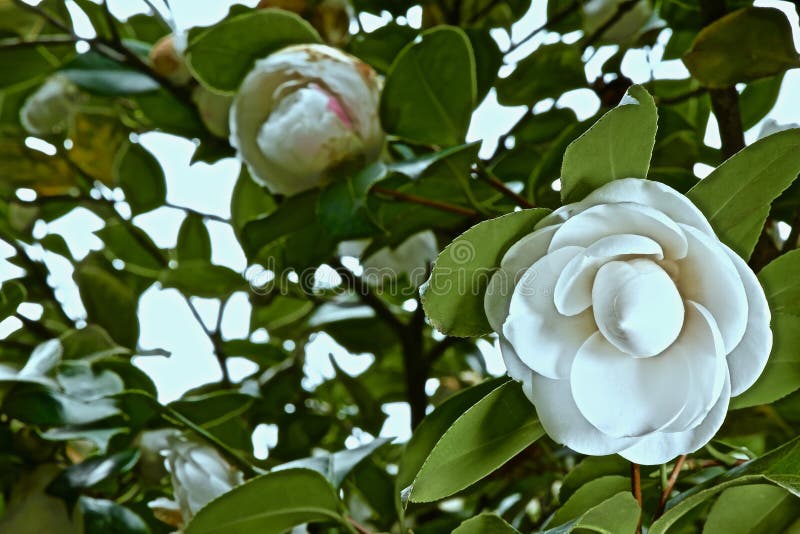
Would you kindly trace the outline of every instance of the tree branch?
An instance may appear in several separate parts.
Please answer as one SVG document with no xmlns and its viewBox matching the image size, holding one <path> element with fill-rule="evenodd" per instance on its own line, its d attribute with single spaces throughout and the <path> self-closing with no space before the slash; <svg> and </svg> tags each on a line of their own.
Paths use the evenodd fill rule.
<svg viewBox="0 0 800 534">
<path fill-rule="evenodd" d="M 384 188 L 380 186 L 373 186 L 369 192 L 381 195 L 406 202 L 425 206 L 447 212 L 469 217 L 477 217 L 481 214 L 475 210 L 457 205 L 442 202 L 394 190 Z"/>
<path fill-rule="evenodd" d="M 476 175 L 496 190 L 514 201 L 519 207 L 526 208 L 534 208 L 535 206 L 522 196 L 509 189 L 507 185 L 500 180 L 481 162 L 479 162 L 476 167 Z"/>
</svg>

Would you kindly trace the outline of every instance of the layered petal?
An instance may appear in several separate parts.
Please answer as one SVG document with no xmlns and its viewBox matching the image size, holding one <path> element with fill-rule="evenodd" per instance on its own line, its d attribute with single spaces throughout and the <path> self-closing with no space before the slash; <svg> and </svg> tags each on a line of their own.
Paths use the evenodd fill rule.
<svg viewBox="0 0 800 534">
<path fill-rule="evenodd" d="M 565 221 L 553 236 L 549 250 L 553 251 L 566 246 L 580 246 L 587 247 L 604 237 L 621 234 L 633 233 L 650 238 L 661 245 L 665 257 L 669 259 L 683 258 L 687 254 L 688 244 L 683 231 L 675 222 L 658 210 L 644 205 L 632 203 L 617 203 L 615 204 L 602 204 L 591 207 Z"/>
<path fill-rule="evenodd" d="M 602 432 L 614 437 L 639 437 L 667 426 L 679 416 L 687 401 L 689 382 L 686 378 L 690 369 L 687 355 L 682 352 L 674 354 L 664 354 L 648 358 L 634 358 L 613 346 L 598 331 L 580 349 L 574 359 L 570 376 L 572 395 L 579 410 L 590 423 Z"/>
<path fill-rule="evenodd" d="M 616 453 L 636 443 L 636 438 L 616 438 L 602 432 L 588 421 L 579 410 L 572 396 L 569 380 L 558 380 L 550 379 L 534 373 L 532 379 L 532 383 L 530 399 L 536 407 L 540 421 L 547 434 L 555 441 L 562 444 L 579 453 L 590 455 L 604 455 Z"/>
<path fill-rule="evenodd" d="M 553 292 L 559 274 L 563 268 L 571 259 L 584 250 L 579 247 L 565 247 L 549 254 L 539 260 L 530 267 L 515 288 L 510 304 L 508 317 L 504 323 L 502 331 L 521 360 L 533 370 L 545 376 L 553 378 L 566 378 L 569 374 L 570 366 L 578 347 L 597 329 L 589 311 L 571 317 L 563 316 L 557 310 L 553 301 Z"/>
<path fill-rule="evenodd" d="M 730 398 L 730 377 L 725 373 L 722 391 L 716 403 L 699 425 L 692 429 L 681 432 L 655 432 L 640 439 L 633 445 L 626 449 L 619 452 L 620 455 L 632 462 L 647 465 L 655 465 L 668 462 L 680 455 L 694 452 L 710 441 L 721 427 L 726 415 Z"/>
<path fill-rule="evenodd" d="M 764 370 L 772 347 L 773 335 L 770 326 L 771 312 L 763 289 L 757 277 L 743 259 L 729 248 L 723 244 L 723 248 L 732 261 L 742 280 L 748 304 L 746 328 L 743 337 L 736 347 L 728 353 L 727 359 L 730 372 L 731 388 L 731 396 L 737 396 L 751 387 Z"/>
<path fill-rule="evenodd" d="M 677 286 L 681 294 L 686 299 L 697 302 L 710 311 L 716 321 L 724 340 L 726 353 L 732 351 L 742 339 L 746 328 L 748 315 L 748 302 L 744 287 L 743 280 L 734 264 L 719 242 L 691 226 L 682 225 L 689 242 L 689 252 L 687 257 L 678 262 L 679 274 Z"/>
</svg>

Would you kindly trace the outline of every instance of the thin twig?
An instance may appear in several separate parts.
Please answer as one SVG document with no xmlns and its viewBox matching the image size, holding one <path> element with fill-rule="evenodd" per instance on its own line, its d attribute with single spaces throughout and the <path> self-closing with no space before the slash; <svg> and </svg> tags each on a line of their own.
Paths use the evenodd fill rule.
<svg viewBox="0 0 800 534">
<path fill-rule="evenodd" d="M 226 362 L 226 356 L 222 348 L 222 341 L 219 335 L 219 330 L 213 330 L 207 327 L 197 309 L 189 297 L 184 295 L 184 298 L 192 314 L 197 322 L 201 327 L 208 338 L 212 345 L 214 355 L 218 363 L 222 376 L 221 383 L 229 387 L 232 383 Z M 218 320 L 221 319 L 222 313 L 224 309 L 221 304 Z"/>
<path fill-rule="evenodd" d="M 73 44 L 77 42 L 77 39 L 70 35 L 43 35 L 34 39 L 26 40 L 28 39 L 10 38 L 0 39 L 0 49 L 8 50 L 13 49 L 26 48 L 38 46 L 56 45 L 63 44 Z"/>
<path fill-rule="evenodd" d="M 405 193 L 400 191 L 384 188 L 380 186 L 373 186 L 370 191 L 373 193 L 382 195 L 410 203 L 418 204 L 443 211 L 469 217 L 477 217 L 481 214 L 475 210 L 457 205 L 447 203 L 434 200 L 427 198 Z"/>
<path fill-rule="evenodd" d="M 372 534 L 370 530 L 369 530 L 351 517 L 347 516 L 346 518 L 350 525 L 360 534 Z"/>
<path fill-rule="evenodd" d="M 653 517 L 653 522 L 663 514 L 667 502 L 673 490 L 679 476 L 679 474 L 687 458 L 687 454 L 685 454 L 678 457 L 674 467 L 668 479 L 666 484 L 663 488 L 656 511 Z"/>
<path fill-rule="evenodd" d="M 631 491 L 640 508 L 639 520 L 637 525 L 636 534 L 641 534 L 642 528 L 642 507 L 643 501 L 642 496 L 640 467 L 638 463 L 631 462 L 630 466 L 631 476 Z"/>
<path fill-rule="evenodd" d="M 493 188 L 514 201 L 519 206 L 523 208 L 534 208 L 535 206 L 522 196 L 509 189 L 507 185 L 500 180 L 482 163 L 478 163 L 476 167 L 476 176 L 489 184 Z"/>
<path fill-rule="evenodd" d="M 185 206 L 177 205 L 169 202 L 165 202 L 163 206 L 170 208 L 183 211 L 190 214 L 196 215 L 205 219 L 212 220 L 230 225 L 231 221 L 230 220 L 220 216 L 203 212 Z"/>
</svg>

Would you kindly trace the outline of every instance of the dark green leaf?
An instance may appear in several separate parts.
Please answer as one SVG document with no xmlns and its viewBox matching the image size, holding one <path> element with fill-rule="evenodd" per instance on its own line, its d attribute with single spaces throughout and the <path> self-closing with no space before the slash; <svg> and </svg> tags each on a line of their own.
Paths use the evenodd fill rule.
<svg viewBox="0 0 800 534">
<path fill-rule="evenodd" d="M 157 81 L 142 72 L 125 67 L 118 62 L 105 57 L 97 52 L 92 51 L 79 55 L 59 71 L 77 85 L 86 91 L 106 96 L 119 96 L 154 91 L 160 87 Z"/>
<path fill-rule="evenodd" d="M 635 534 L 641 512 L 640 507 L 629 490 L 618 494 L 590 509 L 580 517 L 559 527 L 543 531 L 542 534 L 568 534 L 574 532 L 594 532 L 602 534 Z"/>
<path fill-rule="evenodd" d="M 748 83 L 744 90 L 739 96 L 742 127 L 745 131 L 753 127 L 770 112 L 777 100 L 783 82 L 784 76 L 781 72 L 780 74 Z"/>
<path fill-rule="evenodd" d="M 477 224 L 452 241 L 442 252 L 437 259 L 430 277 L 421 289 L 422 304 L 428 317 L 436 329 L 446 334 L 461 337 L 483 335 L 491 332 L 484 310 L 484 296 L 489 279 L 499 265 L 503 255 L 508 248 L 526 234 L 530 233 L 537 222 L 549 212 L 544 209 L 531 209 L 512 213 Z"/>
<path fill-rule="evenodd" d="M 211 261 L 211 240 L 209 234 L 202 217 L 193 213 L 188 213 L 179 230 L 177 241 L 176 252 L 177 258 L 180 263 L 192 260 L 203 260 L 207 262 Z"/>
<path fill-rule="evenodd" d="M 800 151 L 796 150 L 800 142 L 800 129 L 791 129 L 771 135 L 756 142 L 731 157 L 689 191 L 687 195 L 704 213 L 723 242 L 744 258 L 748 259 L 757 241 L 770 209 L 770 204 L 793 182 L 800 172 Z"/>
<path fill-rule="evenodd" d="M 167 261 L 158 248 L 144 231 L 135 226 L 116 221 L 111 221 L 103 228 L 97 231 L 96 235 L 106 244 L 107 249 L 113 255 L 124 262 L 127 270 L 148 277 L 154 277 Z"/>
<path fill-rule="evenodd" d="M 218 298 L 226 296 L 235 291 L 246 289 L 246 282 L 240 274 L 227 267 L 212 264 L 203 260 L 188 260 L 181 263 L 178 267 L 162 270 L 158 279 L 165 288 L 175 288 L 187 295 L 209 298 Z"/>
<path fill-rule="evenodd" d="M 394 23 L 390 23 L 369 33 L 359 33 L 355 35 L 349 44 L 349 52 L 371 65 L 377 70 L 384 73 L 388 71 L 393 61 L 404 47 L 415 38 L 418 32 L 409 26 L 401 26 Z"/>
<path fill-rule="evenodd" d="M 150 529 L 144 521 L 133 511 L 110 500 L 92 498 L 87 496 L 81 496 L 78 503 L 78 508 L 83 524 L 84 534 L 150 534 Z"/>
<path fill-rule="evenodd" d="M 583 516 L 587 511 L 619 493 L 630 489 L 630 478 L 622 476 L 603 476 L 590 481 L 579 488 L 556 512 L 548 524 L 550 528 L 559 526 Z"/>
<path fill-rule="evenodd" d="M 25 299 L 27 295 L 27 291 L 23 285 L 17 281 L 13 280 L 6 280 L 0 287 L 0 320 L 4 319 L 10 315 L 14 314 L 17 308 Z"/>
<path fill-rule="evenodd" d="M 494 390 L 459 417 L 436 444 L 415 478 L 410 490 L 409 498 L 413 502 L 429 502 L 447 497 L 469 486 L 497 469 L 543 435 L 544 431 L 536 416 L 534 407 L 523 393 L 519 384 L 515 382 L 507 382 Z"/>
<path fill-rule="evenodd" d="M 453 534 L 511 534 L 518 533 L 518 531 L 498 516 L 490 513 L 483 513 L 464 522 L 457 528 L 453 532 Z"/>
<path fill-rule="evenodd" d="M 567 501 L 571 496 L 585 484 L 595 479 L 609 475 L 621 475 L 628 474 L 630 469 L 629 462 L 617 455 L 610 455 L 606 456 L 590 456 L 585 458 L 570 471 L 564 479 L 559 492 L 559 498 L 562 503 Z"/>
<path fill-rule="evenodd" d="M 187 60 L 195 75 L 206 85 L 221 92 L 234 92 L 246 75 L 251 69 L 255 61 L 289 45 L 320 42 L 320 37 L 310 25 L 297 15 L 283 10 L 258 10 L 231 17 L 205 31 L 190 41 L 187 53 Z"/>
<path fill-rule="evenodd" d="M 785 532 L 785 528 L 800 514 L 800 504 L 797 497 L 792 495 L 782 488 L 770 485 L 755 484 L 729 488 L 722 493 L 710 512 L 703 529 L 703 534 L 753 534 L 773 532 Z"/>
<path fill-rule="evenodd" d="M 342 484 L 349 473 L 379 448 L 391 441 L 391 438 L 378 438 L 368 444 L 358 447 L 297 460 L 277 466 L 273 471 L 281 471 L 287 469 L 303 468 L 319 472 L 329 481 L 334 488 L 338 489 Z"/>
<path fill-rule="evenodd" d="M 76 268 L 73 276 L 78 286 L 83 303 L 87 311 L 89 320 L 105 328 L 112 338 L 125 347 L 135 348 L 139 335 L 139 322 L 137 314 L 138 298 L 132 288 L 110 272 L 90 263 L 83 263 Z"/>
<path fill-rule="evenodd" d="M 320 224 L 324 226 L 335 239 L 354 239 L 368 237 L 378 229 L 371 214 L 366 210 L 366 200 L 367 194 L 372 185 L 386 177 L 387 173 L 386 167 L 382 162 L 377 162 L 354 174 L 335 181 L 321 191 L 319 197 L 318 214 Z"/>
<path fill-rule="evenodd" d="M 387 77 L 381 100 L 380 114 L 382 123 L 387 132 L 418 143 L 445 146 L 452 146 L 463 142 L 474 106 L 476 97 L 476 83 L 475 62 L 469 40 L 461 29 L 443 26 L 424 32 L 421 41 L 408 45 L 396 58 Z"/>
<path fill-rule="evenodd" d="M 79 491 L 95 486 L 112 477 L 128 471 L 135 465 L 139 457 L 139 449 L 128 449 L 111 455 L 92 457 L 80 463 L 68 467 L 52 481 L 48 488 L 49 492 L 62 497 L 67 497 Z"/>
<path fill-rule="evenodd" d="M 241 231 L 247 222 L 267 215 L 276 209 L 276 202 L 266 189 L 257 184 L 251 177 L 247 167 L 243 165 L 231 198 L 231 220 L 237 231 Z"/>
<path fill-rule="evenodd" d="M 88 403 L 79 401 L 62 394 L 45 390 L 38 386 L 25 386 L 15 386 L 14 393 L 3 400 L 2 411 L 9 417 L 30 424 L 48 426 L 79 425 L 95 422 L 118 414 L 119 412 L 111 401 L 105 400 L 98 400 Z"/>
<path fill-rule="evenodd" d="M 138 144 L 129 143 L 120 150 L 114 165 L 114 181 L 123 189 L 127 201 L 133 214 L 137 214 L 149 211 L 162 205 L 166 200 L 166 185 L 164 173 L 159 163 L 151 153 Z"/>
<path fill-rule="evenodd" d="M 291 469 L 260 476 L 251 480 L 216 499 L 200 510 L 185 529 L 186 534 L 200 534 L 226 532 L 257 532 L 261 534 L 279 534 L 299 524 L 322 521 L 343 521 L 339 514 L 339 500 L 330 484 L 317 472 L 305 469 Z"/>
<path fill-rule="evenodd" d="M 593 190 L 615 179 L 631 177 L 643 178 L 647 176 L 656 134 L 658 115 L 653 99 L 643 87 L 634 84 L 628 90 L 618 106 L 605 114 L 591 127 L 567 147 L 561 169 L 561 195 L 564 203 L 580 200 Z"/>
<path fill-rule="evenodd" d="M 774 313 L 780 313 L 796 315 L 800 315 L 800 279 L 796 276 L 800 269 L 800 250 L 792 250 L 773 261 L 758 273 L 758 278 L 765 290 L 770 309 Z"/>
<path fill-rule="evenodd" d="M 543 46 L 518 63 L 512 74 L 497 83 L 497 96 L 500 103 L 507 106 L 520 105 L 531 106 L 537 102 L 546 98 L 556 98 L 568 91 L 587 85 L 580 49 L 573 45 L 559 43 Z"/>
</svg>

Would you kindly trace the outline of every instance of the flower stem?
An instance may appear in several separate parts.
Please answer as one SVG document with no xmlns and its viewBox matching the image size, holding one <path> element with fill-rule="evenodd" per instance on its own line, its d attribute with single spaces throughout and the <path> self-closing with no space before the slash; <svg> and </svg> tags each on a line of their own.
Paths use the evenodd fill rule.
<svg viewBox="0 0 800 534">
<path fill-rule="evenodd" d="M 636 534 L 641 534 L 642 530 L 642 512 L 641 510 L 643 501 L 642 498 L 640 465 L 631 461 L 630 467 L 631 477 L 631 490 L 634 497 L 639 505 L 640 509 L 639 520 L 637 525 Z"/>
<path fill-rule="evenodd" d="M 686 460 L 687 455 L 680 455 L 677 460 L 674 467 L 665 485 L 663 485 L 662 492 L 659 503 L 653 518 L 653 522 L 662 515 L 665 509 L 666 503 L 677 481 L 680 472 Z"/>
</svg>

